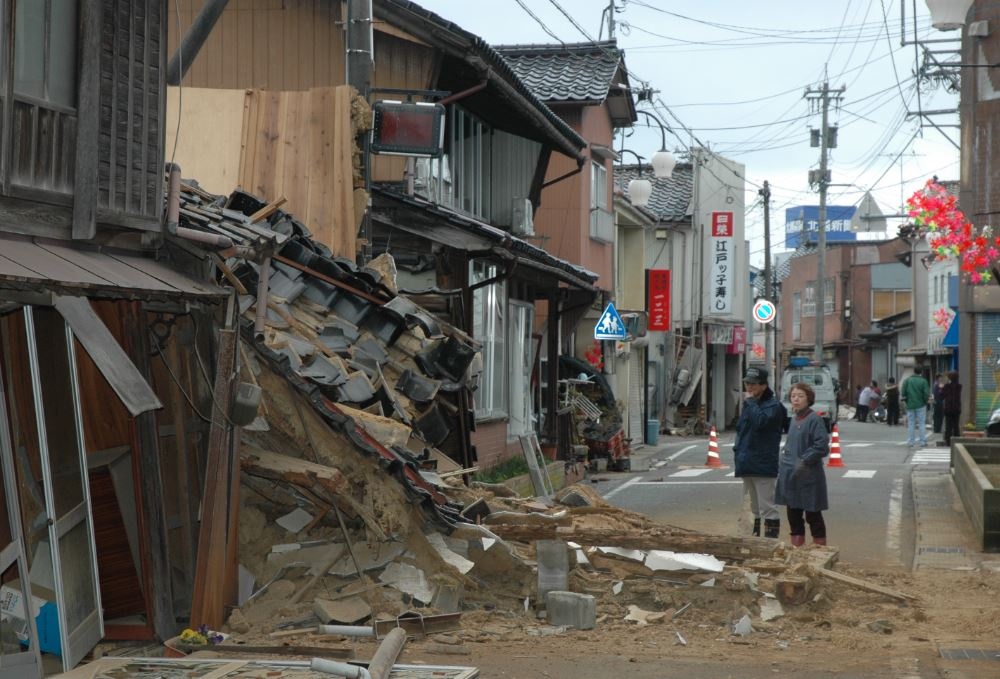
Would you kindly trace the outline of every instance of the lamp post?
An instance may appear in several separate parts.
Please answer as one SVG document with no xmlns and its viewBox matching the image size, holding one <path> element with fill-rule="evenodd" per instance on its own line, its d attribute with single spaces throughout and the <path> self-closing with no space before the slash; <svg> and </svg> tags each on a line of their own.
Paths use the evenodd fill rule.
<svg viewBox="0 0 1000 679">
<path fill-rule="evenodd" d="M 650 181 L 642 177 L 643 171 L 643 157 L 628 149 L 621 149 L 618 153 L 629 153 L 636 157 L 638 165 L 637 177 L 629 181 L 627 188 L 629 200 L 635 207 L 643 207 L 647 205 L 652 192 L 652 185 Z"/>
<path fill-rule="evenodd" d="M 932 26 L 938 30 L 945 31 L 958 29 L 965 25 L 965 20 L 968 12 L 974 0 L 925 0 L 931 16 Z"/>
<path fill-rule="evenodd" d="M 668 179 L 672 177 L 672 172 L 676 165 L 676 160 L 670 152 L 666 149 L 665 134 L 666 128 L 658 118 L 649 112 L 641 110 L 637 110 L 636 112 L 645 116 L 655 122 L 660 129 L 661 133 L 661 149 L 652 156 L 650 163 L 656 178 Z"/>
</svg>

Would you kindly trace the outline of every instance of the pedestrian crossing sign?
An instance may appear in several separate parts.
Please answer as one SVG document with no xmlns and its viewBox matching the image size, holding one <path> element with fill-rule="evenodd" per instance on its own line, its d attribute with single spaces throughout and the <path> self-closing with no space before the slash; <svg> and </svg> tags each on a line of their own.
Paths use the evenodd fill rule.
<svg viewBox="0 0 1000 679">
<path fill-rule="evenodd" d="M 621 316 L 615 308 L 613 303 L 609 303 L 594 328 L 594 340 L 624 340 L 627 334 L 625 326 Z"/>
</svg>

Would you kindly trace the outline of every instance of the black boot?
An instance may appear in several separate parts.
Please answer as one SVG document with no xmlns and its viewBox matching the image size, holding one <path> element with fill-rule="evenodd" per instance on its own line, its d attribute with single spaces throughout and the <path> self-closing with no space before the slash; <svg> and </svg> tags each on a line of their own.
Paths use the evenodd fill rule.
<svg viewBox="0 0 1000 679">
<path fill-rule="evenodd" d="M 778 538 L 780 531 L 780 519 L 766 519 L 764 522 L 764 537 L 771 538 Z"/>
<path fill-rule="evenodd" d="M 754 518 L 753 530 L 752 535 L 758 537 L 761 535 L 760 529 L 761 529 L 761 518 Z"/>
</svg>

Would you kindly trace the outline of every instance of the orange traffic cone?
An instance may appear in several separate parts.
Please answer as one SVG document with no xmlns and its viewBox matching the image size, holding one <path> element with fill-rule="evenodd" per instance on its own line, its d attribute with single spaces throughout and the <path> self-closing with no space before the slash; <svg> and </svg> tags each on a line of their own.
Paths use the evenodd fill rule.
<svg viewBox="0 0 1000 679">
<path fill-rule="evenodd" d="M 842 460 L 838 426 L 834 422 L 832 429 L 829 460 L 827 464 L 828 467 L 845 467 L 845 466 Z"/>
<path fill-rule="evenodd" d="M 718 437 L 715 425 L 711 425 L 707 459 L 705 465 L 707 467 L 719 467 L 723 466 L 719 455 Z"/>
</svg>

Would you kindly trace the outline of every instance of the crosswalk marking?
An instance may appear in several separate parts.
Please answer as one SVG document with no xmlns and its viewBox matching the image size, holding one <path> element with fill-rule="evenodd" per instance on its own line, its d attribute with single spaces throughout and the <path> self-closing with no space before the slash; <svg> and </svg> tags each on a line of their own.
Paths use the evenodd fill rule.
<svg viewBox="0 0 1000 679">
<path fill-rule="evenodd" d="M 950 463 L 951 455 L 949 450 L 922 449 L 915 452 L 910 460 L 911 464 L 922 464 L 945 463 Z"/>
<path fill-rule="evenodd" d="M 847 448 L 861 448 L 870 447 L 874 444 L 870 443 L 866 443 L 856 442 L 854 443 L 842 443 L 842 447 Z"/>
<path fill-rule="evenodd" d="M 695 468 L 691 469 L 686 469 L 670 474 L 670 477 L 695 477 L 700 476 L 711 471 L 710 468 Z"/>
<path fill-rule="evenodd" d="M 876 470 L 848 470 L 843 474 L 842 478 L 872 478 L 876 474 Z"/>
</svg>

